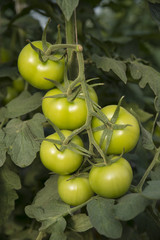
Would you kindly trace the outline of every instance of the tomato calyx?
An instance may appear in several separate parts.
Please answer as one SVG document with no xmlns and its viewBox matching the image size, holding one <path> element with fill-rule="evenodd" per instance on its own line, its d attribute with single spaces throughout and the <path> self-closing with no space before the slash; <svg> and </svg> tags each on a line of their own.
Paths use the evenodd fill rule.
<svg viewBox="0 0 160 240">
<path fill-rule="evenodd" d="M 119 101 L 117 106 L 111 118 L 112 119 L 108 119 L 108 117 L 101 111 L 102 110 L 97 108 L 97 112 L 95 114 L 94 112 L 94 117 L 98 118 L 102 123 L 103 124 L 92 129 L 94 131 L 92 132 L 103 131 L 102 135 L 101 136 L 99 145 L 101 148 L 105 140 L 105 146 L 104 153 L 106 154 L 112 138 L 113 132 L 115 130 L 122 130 L 126 128 L 128 126 L 132 126 L 129 124 L 116 124 L 117 120 L 119 116 L 120 106 L 121 108 L 121 103 L 124 97 L 122 95 L 122 97 Z M 107 139 L 105 139 L 106 137 L 107 135 Z"/>
</svg>

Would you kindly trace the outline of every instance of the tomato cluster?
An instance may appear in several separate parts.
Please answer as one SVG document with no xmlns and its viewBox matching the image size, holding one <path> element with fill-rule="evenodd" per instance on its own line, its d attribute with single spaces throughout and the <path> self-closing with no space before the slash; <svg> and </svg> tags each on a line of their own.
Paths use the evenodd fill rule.
<svg viewBox="0 0 160 240">
<path fill-rule="evenodd" d="M 92 116 L 90 123 L 93 139 L 92 145 L 95 147 L 95 142 L 110 161 L 103 163 L 101 162 L 95 163 L 93 155 L 88 157 L 93 160 L 93 166 L 90 165 L 90 172 L 80 172 L 84 165 L 82 149 L 84 149 L 84 145 L 82 139 L 76 133 L 73 137 L 69 138 L 76 130 L 82 127 L 86 124 L 88 113 L 87 103 L 82 89 L 73 98 L 69 98 L 74 90 L 74 89 L 65 88 L 65 84 L 59 84 L 63 81 L 65 62 L 63 56 L 58 56 L 59 61 L 55 61 L 49 59 L 44 62 L 40 59 L 38 54 L 29 43 L 22 50 L 18 59 L 18 68 L 23 78 L 36 88 L 41 89 L 48 90 L 42 101 L 42 110 L 46 118 L 52 123 L 56 130 L 56 132 L 48 136 L 42 141 L 40 149 L 40 157 L 44 166 L 51 171 L 60 175 L 58 181 L 58 189 L 59 195 L 64 202 L 73 206 L 82 204 L 91 198 L 95 194 L 108 198 L 118 198 L 127 192 L 132 181 L 133 175 L 132 169 L 128 161 L 122 157 L 123 153 L 131 151 L 136 145 L 139 138 L 140 130 L 138 122 L 134 116 L 122 107 L 115 105 L 106 106 L 100 110 L 101 114 Z M 94 89 L 87 84 L 89 100 L 97 106 L 98 98 Z M 41 41 L 36 41 L 32 43 L 41 50 L 43 50 L 43 45 Z M 109 130 L 111 134 L 109 138 L 106 130 Z M 75 84 L 76 91 L 80 85 Z M 55 81 L 59 82 L 56 86 Z M 54 80 L 54 83 L 48 79 Z M 109 145 L 106 150 L 107 143 Z M 110 157 L 111 154 L 115 157 Z"/>
</svg>

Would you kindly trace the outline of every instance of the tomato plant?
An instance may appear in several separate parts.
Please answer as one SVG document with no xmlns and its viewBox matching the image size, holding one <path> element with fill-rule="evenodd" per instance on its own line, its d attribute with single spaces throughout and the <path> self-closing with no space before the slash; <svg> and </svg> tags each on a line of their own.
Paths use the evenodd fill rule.
<svg viewBox="0 0 160 240">
<path fill-rule="evenodd" d="M 93 195 L 94 194 L 90 186 L 88 179 L 85 175 L 83 176 L 75 177 L 71 175 L 66 175 L 68 176 L 60 176 L 58 180 L 58 192 L 62 200 L 66 203 L 73 206 L 79 205 L 85 202 L 90 199 Z"/>
<path fill-rule="evenodd" d="M 49 96 L 53 96 L 58 94 L 62 94 L 62 93 L 59 89 L 55 88 L 47 92 L 43 99 L 42 104 L 42 109 L 45 116 L 52 122 L 61 129 L 67 129 L 72 130 L 76 129 L 80 127 L 85 123 L 87 116 L 87 109 L 86 105 L 85 100 L 77 97 L 72 101 L 68 101 L 67 98 L 62 97 L 54 98 L 49 97 Z M 89 90 L 90 95 L 93 101 L 98 102 L 97 94 L 96 93 L 93 88 L 90 87 Z"/>
<path fill-rule="evenodd" d="M 123 158 L 121 158 L 117 160 L 117 161 L 105 166 L 94 166 L 91 170 L 89 174 L 89 180 L 92 190 L 97 194 L 103 197 L 110 198 L 117 198 L 121 196 L 127 192 L 131 184 L 133 176 L 132 169 L 128 161 Z"/>
<path fill-rule="evenodd" d="M 45 79 L 46 78 L 60 82 L 63 80 L 64 68 L 64 59 L 62 59 L 58 61 L 47 60 L 46 62 L 42 62 L 39 58 L 39 56 L 37 52 L 33 49 L 32 48 L 30 44 L 27 44 L 21 51 L 18 58 L 18 68 L 20 73 L 23 78 L 33 86 L 39 89 L 48 89 L 53 88 L 54 84 L 51 82 Z M 36 41 L 32 42 L 33 45 L 41 50 L 42 50 L 42 41 Z M 55 55 L 55 57 L 60 58 L 61 56 L 59 55 Z M 48 42 L 48 46 L 50 45 Z"/>
<path fill-rule="evenodd" d="M 73 172 L 78 169 L 78 168 L 81 164 L 83 159 L 83 156 L 69 149 L 66 149 L 62 151 L 58 150 L 61 146 L 57 144 L 56 145 L 51 142 L 47 141 L 45 141 L 49 139 L 60 140 L 60 136 L 56 133 L 54 133 L 46 137 L 46 140 L 43 141 L 40 148 L 40 157 L 42 162 L 45 167 L 54 172 L 60 174 L 69 174 Z M 79 136 L 75 136 L 71 141 L 71 142 L 80 146 L 83 146 L 83 142 Z M 63 130 L 62 132 L 66 138 L 67 137 L 73 132 L 67 130 Z"/>
<path fill-rule="evenodd" d="M 128 152 L 132 150 L 136 145 L 138 141 L 140 133 L 140 130 L 138 122 L 136 118 L 130 113 L 125 109 L 121 106 L 120 109 L 117 120 L 116 120 L 115 124 L 124 125 L 125 125 L 129 124 L 123 129 L 113 130 L 113 132 L 109 146 L 107 152 L 109 154 L 121 154 L 124 150 L 124 152 Z M 110 121 L 116 109 L 117 105 L 109 105 L 103 108 L 102 107 L 102 111 L 106 116 Z M 100 140 L 104 130 L 94 131 L 94 137 L 97 143 L 100 144 Z M 104 124 L 100 121 L 98 118 L 94 117 L 92 123 L 92 127 L 95 128 Z M 104 150 L 106 145 L 107 137 L 107 135 L 106 135 L 102 144 L 102 149 Z"/>
<path fill-rule="evenodd" d="M 0 49 L 0 100 L 1 107 L 0 112 L 0 213 L 0 239 L 43 240 L 59 239 L 90 240 L 108 239 L 131 240 L 135 239 L 160 240 L 160 214 L 159 210 L 160 188 L 160 130 L 160 62 L 159 29 L 153 20 L 154 14 L 158 18 L 160 11 L 158 1 L 107 1 L 93 0 L 69 1 L 65 0 L 30 1 L 22 1 L 3 1 L 1 8 L 1 25 L 0 36 L 4 46 L 11 55 L 10 61 L 6 53 Z M 5 90 L 9 86 L 14 88 L 19 95 L 15 100 L 4 106 L 3 101 Z M 17 59 L 19 70 L 25 82 L 25 87 L 14 80 L 18 76 Z M 130 113 L 121 107 L 121 96 L 125 96 L 123 102 L 127 109 L 134 109 Z M 30 44 L 25 46 L 25 41 L 29 38 Z M 148 122 L 151 122 L 151 127 L 146 127 Z M 98 95 L 98 100 L 94 90 L 94 86 Z M 51 44 L 46 45 L 47 38 Z M 148 13 L 150 8 L 152 17 Z"/>
</svg>

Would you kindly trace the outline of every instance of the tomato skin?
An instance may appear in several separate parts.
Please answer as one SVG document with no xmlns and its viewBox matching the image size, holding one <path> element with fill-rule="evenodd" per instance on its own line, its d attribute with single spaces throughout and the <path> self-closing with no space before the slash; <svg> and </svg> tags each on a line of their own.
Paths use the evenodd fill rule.
<svg viewBox="0 0 160 240">
<path fill-rule="evenodd" d="M 84 99 L 77 98 L 70 102 L 66 99 L 68 98 L 43 98 L 42 105 L 42 110 L 46 118 L 47 118 L 57 126 L 61 129 L 65 129 L 72 130 L 76 129 L 80 127 L 85 123 L 87 116 L 87 109 L 86 104 Z M 43 97 L 51 96 L 62 93 L 59 89 L 55 88 L 47 92 L 45 96 Z M 98 101 L 97 95 L 93 88 L 89 90 L 90 94 L 90 95 L 94 101 Z"/>
<path fill-rule="evenodd" d="M 24 85 L 24 80 L 20 77 L 19 77 L 13 80 L 13 86 L 18 92 L 22 92 L 24 89 L 25 83 Z"/>
<path fill-rule="evenodd" d="M 137 119 L 125 109 L 121 106 L 120 109 L 116 124 L 128 124 L 132 125 L 127 127 L 121 130 L 114 130 L 113 133 L 110 144 L 107 151 L 108 154 L 121 154 L 124 150 L 124 152 L 128 152 L 132 150 L 136 145 L 138 141 L 140 133 L 140 128 Z M 109 105 L 103 108 L 102 107 L 102 112 L 107 116 L 109 120 L 111 119 L 117 106 L 115 105 Z M 102 123 L 99 119 L 94 117 L 92 121 L 92 128 L 94 128 L 102 125 Z M 102 135 L 103 131 L 101 130 L 102 131 L 97 131 L 93 133 L 95 139 L 98 144 L 100 143 L 100 139 Z M 105 151 L 105 147 L 107 139 L 107 135 L 106 135 L 101 148 Z"/>
<path fill-rule="evenodd" d="M 40 152 L 40 157 L 43 164 L 46 168 L 54 172 L 59 174 L 64 175 L 72 173 L 78 169 L 82 162 L 83 158 L 83 156 L 68 149 L 66 149 L 62 152 L 59 151 L 52 142 L 46 141 L 45 140 L 41 143 Z M 80 137 L 79 136 L 75 136 L 71 141 L 76 144 L 83 147 L 83 143 Z M 46 137 L 46 139 L 53 139 L 60 140 L 59 135 L 56 133 L 54 133 Z M 62 130 L 62 134 L 63 133 L 65 137 L 67 137 L 73 132 L 66 130 Z M 57 145 L 58 148 L 61 146 Z"/>
<path fill-rule="evenodd" d="M 56 62 L 49 60 L 43 63 L 39 58 L 38 53 L 34 50 L 32 48 L 28 43 L 21 51 L 18 58 L 18 68 L 20 73 L 23 78 L 33 86 L 39 89 L 49 89 L 54 87 L 53 83 L 43 78 L 46 78 L 60 82 L 63 80 L 64 68 L 64 59 L 60 60 L 61 61 Z M 36 41 L 32 42 L 35 46 L 42 50 L 42 41 Z M 60 55 L 56 55 L 54 56 L 60 57 Z M 48 46 L 50 45 L 48 42 Z"/>
<path fill-rule="evenodd" d="M 98 167 L 94 166 L 91 170 L 89 174 L 89 180 L 92 190 L 97 194 L 103 197 L 110 198 L 117 198 L 125 194 L 128 190 L 131 184 L 133 178 L 133 174 L 132 169 L 128 161 L 123 158 L 120 158 L 120 159 L 113 163 L 109 165 Z"/>
<path fill-rule="evenodd" d="M 90 186 L 88 178 L 84 176 L 77 177 L 70 179 L 73 176 L 69 175 L 66 175 L 68 176 L 59 176 L 58 181 L 58 191 L 59 195 L 64 202 L 70 205 L 75 206 L 79 205 L 85 202 L 91 198 L 94 194 Z"/>
</svg>

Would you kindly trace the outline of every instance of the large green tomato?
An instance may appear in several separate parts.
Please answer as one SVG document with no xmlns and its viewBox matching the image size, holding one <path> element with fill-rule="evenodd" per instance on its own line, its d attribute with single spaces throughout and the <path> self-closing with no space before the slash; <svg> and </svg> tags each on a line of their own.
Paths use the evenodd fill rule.
<svg viewBox="0 0 160 240">
<path fill-rule="evenodd" d="M 30 44 L 27 44 L 22 50 L 19 55 L 18 60 L 18 68 L 21 75 L 21 76 L 33 86 L 39 89 L 49 89 L 54 87 L 53 83 L 43 78 L 46 78 L 60 82 L 63 80 L 64 68 L 64 59 L 61 60 L 57 62 L 50 60 L 45 61 L 47 62 L 42 62 L 39 58 L 39 57 L 38 53 L 34 50 L 32 48 Z M 35 46 L 42 50 L 42 41 L 34 41 L 33 44 Z M 55 55 L 55 57 L 60 58 L 60 56 L 59 55 Z M 48 46 L 50 45 L 48 42 Z"/>
<path fill-rule="evenodd" d="M 138 122 L 136 118 L 126 110 L 122 107 L 120 107 L 120 109 L 118 117 L 115 124 L 119 124 L 124 125 L 128 124 L 131 125 L 124 128 L 125 129 L 118 130 L 114 130 L 113 133 L 107 152 L 109 154 L 121 154 L 124 150 L 124 152 L 128 152 L 132 150 L 136 145 L 138 141 L 140 132 L 140 130 Z M 103 108 L 102 107 L 102 112 L 107 116 L 109 120 L 111 119 L 115 111 L 117 106 L 115 105 L 110 105 Z M 99 131 L 95 131 L 93 134 L 95 139 L 98 144 L 100 144 L 100 140 L 103 133 L 103 129 Z M 94 128 L 102 125 L 103 124 L 98 118 L 94 117 L 92 121 L 92 127 Z M 107 137 L 107 135 L 106 135 L 102 145 L 102 149 L 104 150 L 106 145 Z"/>
<path fill-rule="evenodd" d="M 89 182 L 88 178 L 84 175 L 78 177 L 72 178 L 74 176 L 68 175 L 66 176 L 60 176 L 58 180 L 58 192 L 62 200 L 66 203 L 70 205 L 75 206 L 83 203 L 90 199 L 93 195 L 94 194 L 89 183 Z"/>
<path fill-rule="evenodd" d="M 82 162 L 83 158 L 83 156 L 69 149 L 66 149 L 62 152 L 57 149 L 61 147 L 58 145 L 55 146 L 52 142 L 44 140 L 41 144 L 40 151 L 40 157 L 43 164 L 46 168 L 54 172 L 59 174 L 64 175 L 72 173 L 78 169 Z M 83 147 L 83 143 L 80 137 L 76 136 L 72 138 L 71 142 L 80 146 Z M 54 133 L 46 137 L 46 139 L 51 139 L 60 140 L 60 136 L 56 133 Z M 65 137 L 68 137 L 72 132 L 68 130 L 62 130 L 62 134 L 63 133 Z"/>
<path fill-rule="evenodd" d="M 62 93 L 59 89 L 55 88 L 47 92 L 42 101 L 42 109 L 45 116 L 47 118 L 57 126 L 61 129 L 67 129 L 72 130 L 76 129 L 80 127 L 85 123 L 87 116 L 87 110 L 86 103 L 84 99 L 76 98 L 71 102 L 68 101 L 67 98 L 45 98 L 45 97 L 52 96 L 59 94 L 63 94 Z M 93 101 L 98 102 L 97 94 L 96 93 L 93 88 L 89 87 L 89 92 L 90 96 Z"/>
<path fill-rule="evenodd" d="M 132 181 L 133 175 L 132 169 L 128 161 L 123 158 L 121 158 L 115 162 L 108 165 L 99 167 L 94 166 L 91 170 L 89 174 L 89 180 L 92 190 L 97 194 L 103 197 L 110 198 L 117 198 L 125 194 L 128 190 L 130 186 Z"/>
</svg>

